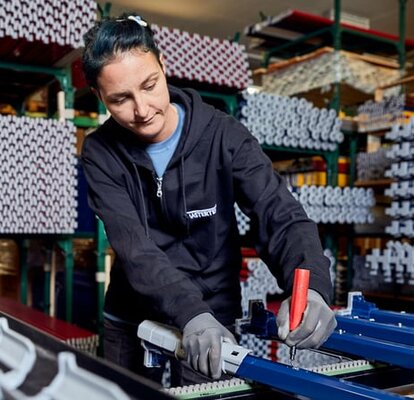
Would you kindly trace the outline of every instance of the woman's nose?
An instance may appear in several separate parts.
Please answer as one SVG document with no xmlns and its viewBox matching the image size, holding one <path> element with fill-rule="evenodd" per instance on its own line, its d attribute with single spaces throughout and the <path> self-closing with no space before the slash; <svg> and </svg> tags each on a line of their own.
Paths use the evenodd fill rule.
<svg viewBox="0 0 414 400">
<path fill-rule="evenodd" d="M 139 98 L 135 98 L 134 105 L 134 115 L 140 119 L 144 119 L 147 117 L 148 111 L 148 106 L 144 100 Z"/>
</svg>

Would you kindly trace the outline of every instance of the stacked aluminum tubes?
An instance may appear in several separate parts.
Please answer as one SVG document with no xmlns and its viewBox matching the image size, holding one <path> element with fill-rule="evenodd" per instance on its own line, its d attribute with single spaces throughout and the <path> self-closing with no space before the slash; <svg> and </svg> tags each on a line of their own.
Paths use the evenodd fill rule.
<svg viewBox="0 0 414 400">
<path fill-rule="evenodd" d="M 83 36 L 93 25 L 96 19 L 96 2 L 93 0 L 75 0 L 67 1 L 45 0 L 10 0 L 2 2 L 0 9 L 0 38 L 5 37 L 9 37 L 13 39 L 24 39 L 30 42 L 39 41 L 45 44 L 57 44 L 61 46 L 70 46 L 73 48 L 79 48 L 84 45 Z"/>
<path fill-rule="evenodd" d="M 287 97 L 264 92 L 250 93 L 246 90 L 242 93 L 245 103 L 241 109 L 241 122 L 245 125 L 261 144 L 298 148 L 316 149 L 326 151 L 335 151 L 338 144 L 344 140 L 344 136 L 341 130 L 341 122 L 335 110 L 319 109 L 303 98 Z"/>
<path fill-rule="evenodd" d="M 354 59 L 341 52 L 325 53 L 306 61 L 299 62 L 289 66 L 264 75 L 262 80 L 263 90 L 285 96 L 290 96 L 316 89 L 328 91 L 332 88 L 331 84 L 340 83 L 344 83 L 358 90 L 368 94 L 373 94 L 379 86 L 394 82 L 402 77 L 402 73 L 397 69 L 379 67 L 361 60 Z M 386 94 L 390 95 L 398 93 L 399 88 L 387 89 Z"/>
<path fill-rule="evenodd" d="M 371 254 L 367 255 L 365 265 L 370 271 L 371 275 L 375 276 L 381 273 L 383 277 L 384 282 L 389 283 L 394 282 L 400 284 L 405 284 L 414 285 L 414 247 L 410 244 L 397 241 L 389 241 L 386 245 L 386 249 L 382 250 L 378 249 L 373 249 Z"/>
<path fill-rule="evenodd" d="M 374 180 L 384 178 L 385 170 L 391 166 L 391 162 L 387 155 L 387 151 L 385 148 L 381 148 L 375 152 L 367 153 L 358 153 L 356 158 L 357 178 L 359 180 L 365 181 L 366 180 Z"/>
<path fill-rule="evenodd" d="M 361 132 L 367 132 L 384 129 L 391 127 L 398 129 L 398 120 L 402 118 L 405 101 L 405 95 L 403 94 L 386 97 L 382 102 L 375 102 L 370 100 L 358 107 L 358 130 Z"/>
<path fill-rule="evenodd" d="M 359 188 L 323 186 L 310 186 L 304 185 L 298 189 L 293 193 L 302 205 L 310 219 L 318 223 L 362 224 L 374 222 L 374 218 L 369 209 L 375 205 L 375 200 L 374 193 L 372 189 Z"/>
<path fill-rule="evenodd" d="M 202 36 L 184 31 L 162 27 L 152 24 L 151 27 L 154 32 L 156 41 L 166 60 L 167 76 L 176 78 L 189 80 L 214 85 L 224 86 L 241 90 L 245 89 L 252 83 L 247 54 L 245 46 L 237 43 L 226 40 L 221 40 L 207 36 Z"/>
<path fill-rule="evenodd" d="M 401 112 L 404 108 L 405 102 L 405 97 L 404 93 L 399 95 L 386 97 L 382 102 L 378 102 L 371 100 L 367 101 L 358 107 L 358 115 L 366 115 L 372 118 L 381 117 L 385 115 L 390 114 L 399 116 Z"/>
<path fill-rule="evenodd" d="M 374 218 L 371 212 L 371 208 L 375 205 L 375 198 L 373 188 L 359 188 L 323 186 L 311 186 L 303 185 L 302 187 L 294 189 L 293 195 L 302 205 L 309 218 L 318 223 L 331 224 L 335 223 L 344 224 L 356 224 L 374 223 Z M 250 229 L 250 220 L 235 204 L 235 212 L 238 228 L 240 235 L 245 235 Z"/>
<path fill-rule="evenodd" d="M 76 143 L 75 128 L 73 124 L 69 122 L 62 123 L 55 120 L 8 116 L 0 116 L 0 163 L 2 170 L 0 177 L 0 233 L 15 234 L 54 234 L 73 233 L 76 227 L 77 211 Z"/>
</svg>

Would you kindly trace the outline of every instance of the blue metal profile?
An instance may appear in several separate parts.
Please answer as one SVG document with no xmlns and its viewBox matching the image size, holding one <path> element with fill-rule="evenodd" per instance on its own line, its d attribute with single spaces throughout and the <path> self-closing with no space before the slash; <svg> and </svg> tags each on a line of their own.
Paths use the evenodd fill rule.
<svg viewBox="0 0 414 400">
<path fill-rule="evenodd" d="M 336 319 L 338 324 L 336 329 L 344 331 L 347 333 L 362 335 L 368 337 L 403 344 L 414 346 L 414 333 L 412 328 L 404 326 L 394 325 L 379 323 L 367 320 L 337 316 Z"/>
<path fill-rule="evenodd" d="M 414 314 L 408 314 L 404 312 L 386 311 L 378 309 L 374 303 L 369 302 L 364 299 L 362 295 L 354 295 L 352 298 L 351 312 L 350 315 L 354 317 L 362 318 L 372 320 L 379 323 L 392 324 L 402 326 L 410 327 L 414 328 Z M 414 344 L 414 340 L 412 343 Z"/>
<path fill-rule="evenodd" d="M 348 353 L 354 355 L 361 356 L 369 360 L 373 360 L 388 363 L 392 365 L 400 366 L 405 368 L 414 369 L 414 347 L 409 345 L 401 344 L 395 342 L 382 340 L 375 338 L 366 337 L 361 335 L 335 331 L 323 345 L 323 348 Z"/>
<path fill-rule="evenodd" d="M 252 380 L 272 387 L 279 390 L 307 397 L 311 399 L 324 400 L 340 399 L 343 400 L 368 399 L 377 400 L 387 400 L 404 399 L 404 397 L 377 389 L 339 379 L 334 378 L 297 368 L 293 368 L 284 364 L 276 363 L 256 357 L 247 355 L 243 360 L 236 372 L 235 375 L 242 378 Z"/>
<path fill-rule="evenodd" d="M 396 324 L 396 325 L 400 324 L 404 326 L 414 328 L 414 314 L 407 314 L 403 312 L 384 311 L 378 310 L 373 310 L 370 318 L 377 322 L 391 324 Z"/>
</svg>

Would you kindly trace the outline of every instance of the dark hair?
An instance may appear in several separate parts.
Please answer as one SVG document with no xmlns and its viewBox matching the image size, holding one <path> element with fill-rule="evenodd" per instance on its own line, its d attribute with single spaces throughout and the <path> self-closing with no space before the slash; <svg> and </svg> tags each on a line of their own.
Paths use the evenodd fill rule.
<svg viewBox="0 0 414 400">
<path fill-rule="evenodd" d="M 83 70 L 85 78 L 88 84 L 93 87 L 97 88 L 97 78 L 103 67 L 111 61 L 117 54 L 131 50 L 136 48 L 146 52 L 152 52 L 160 62 L 160 52 L 154 40 L 154 33 L 146 22 L 138 17 L 134 17 L 142 22 L 132 19 L 128 19 L 128 15 L 123 15 L 117 18 L 106 18 L 99 21 L 84 35 L 85 46 L 82 58 Z"/>
</svg>

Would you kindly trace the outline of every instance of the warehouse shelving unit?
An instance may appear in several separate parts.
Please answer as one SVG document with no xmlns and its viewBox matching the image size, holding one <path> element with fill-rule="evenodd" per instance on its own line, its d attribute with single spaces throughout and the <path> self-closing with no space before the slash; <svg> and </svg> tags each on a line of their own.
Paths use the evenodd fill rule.
<svg viewBox="0 0 414 400">
<path fill-rule="evenodd" d="M 317 53 L 327 46 L 331 46 L 336 53 L 342 50 L 361 52 L 370 51 L 383 57 L 397 54 L 400 71 L 405 69 L 406 51 L 414 48 L 414 40 L 405 39 L 405 28 L 406 0 L 399 0 L 399 37 L 385 33 L 341 23 L 341 0 L 333 0 L 334 20 L 294 10 L 290 10 L 275 17 L 267 17 L 262 14 L 262 21 L 245 29 L 245 34 L 261 41 L 258 47 L 263 53 L 262 68 L 255 72 L 262 74 L 272 70 L 270 63 L 273 56 L 282 59 L 289 59 L 302 56 L 311 52 Z M 263 147 L 271 155 L 275 153 L 282 154 L 288 153 L 297 154 L 321 155 L 327 161 L 328 184 L 336 185 L 338 158 L 341 152 L 347 151 L 350 161 L 349 175 L 350 179 L 350 186 L 354 186 L 356 175 L 356 157 L 358 149 L 358 144 L 361 134 L 357 132 L 356 124 L 344 124 L 343 130 L 346 145 L 342 145 L 340 151 L 334 152 L 295 151 L 294 149 Z M 341 106 L 341 95 L 346 94 L 352 96 L 359 93 L 351 92 L 339 82 L 336 82 L 329 94 L 329 107 L 339 111 Z M 349 235 L 347 256 L 349 272 L 353 255 L 353 228 L 345 230 L 348 237 Z M 326 243 L 335 251 L 336 244 L 332 234 L 327 229 Z M 357 182 L 359 187 L 367 187 L 369 183 Z M 365 101 L 369 96 L 359 96 L 360 101 Z M 348 285 L 352 278 L 348 273 Z M 388 181 L 380 183 L 384 186 Z M 297 96 L 301 96 L 300 92 Z"/>
<path fill-rule="evenodd" d="M 40 65 L 8 61 L 0 61 L 0 69 L 8 71 L 9 74 L 4 74 L 10 78 L 0 82 L 0 102 L 11 104 L 23 114 L 23 105 L 25 98 L 41 87 L 46 86 L 55 80 L 58 81 L 66 95 L 65 98 L 65 108 L 69 110 L 73 110 L 73 89 L 71 85 L 71 73 L 69 67 L 51 67 Z M 67 287 L 66 294 L 66 305 L 65 314 L 67 322 L 72 320 L 72 298 L 73 254 L 71 246 L 71 238 L 64 236 L 59 238 L 57 243 L 65 253 L 65 260 L 66 282 Z M 13 238 L 19 243 L 20 255 L 20 269 L 21 277 L 20 298 L 23 304 L 27 304 L 28 277 L 26 259 L 27 241 L 30 240 L 30 235 L 7 235 L 8 238 Z M 7 60 L 11 59 L 8 49 L 8 45 L 13 43 L 7 39 L 0 39 L 0 43 L 2 43 L 0 54 L 0 60 L 6 59 Z M 57 54 L 57 57 L 63 57 L 64 53 L 55 45 L 56 51 L 51 51 L 52 54 Z M 42 62 L 49 62 L 56 63 L 58 59 L 41 57 Z M 35 54 L 42 54 L 44 47 L 40 46 L 38 50 L 34 50 Z M 49 285 L 48 279 L 50 275 L 46 274 L 45 279 L 45 287 Z M 17 44 L 15 48 L 21 48 L 23 53 L 26 46 Z M 24 61 L 29 62 L 29 58 L 25 56 Z M 16 89 L 12 90 L 8 89 L 9 85 Z M 3 41 L 7 42 L 3 47 Z M 45 308 L 45 312 L 50 311 Z M 31 50 L 33 53 L 33 44 Z M 24 84 L 20 83 L 22 80 Z"/>
<path fill-rule="evenodd" d="M 72 82 L 71 63 L 79 56 L 80 52 L 69 45 L 59 45 L 55 43 L 48 44 L 38 41 L 31 42 L 22 38 L 13 38 L 6 36 L 0 38 L 0 69 L 4 71 L 0 80 L 0 103 L 11 104 L 19 115 L 24 115 L 24 105 L 26 98 L 40 89 L 57 83 L 64 94 L 64 114 L 58 116 L 61 120 L 69 119 L 81 124 L 86 121 L 74 119 L 74 95 L 75 91 Z M 72 322 L 73 284 L 74 258 L 72 241 L 74 237 L 90 236 L 90 232 L 70 234 L 0 234 L 2 238 L 15 240 L 19 247 L 20 271 L 20 301 L 27 305 L 28 283 L 27 251 L 31 240 L 40 238 L 60 248 L 64 256 L 65 284 L 65 318 L 68 322 Z M 51 279 L 50 260 L 48 260 L 44 273 L 44 312 L 48 314 L 50 305 L 50 283 Z"/>
</svg>

